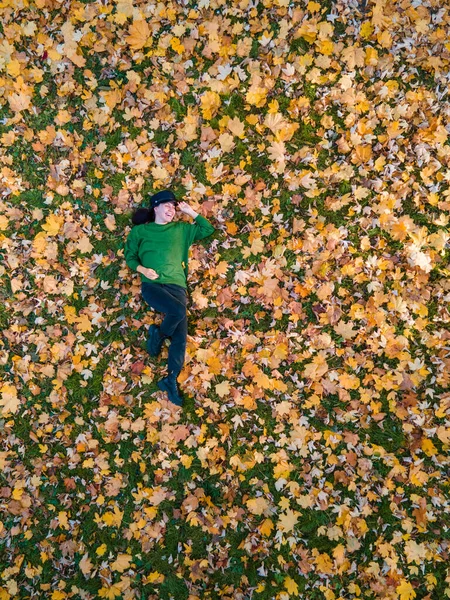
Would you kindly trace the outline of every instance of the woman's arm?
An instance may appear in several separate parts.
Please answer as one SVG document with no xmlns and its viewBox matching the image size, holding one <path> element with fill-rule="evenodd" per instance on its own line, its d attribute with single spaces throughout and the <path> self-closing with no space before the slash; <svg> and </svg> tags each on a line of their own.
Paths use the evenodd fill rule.
<svg viewBox="0 0 450 600">
<path fill-rule="evenodd" d="M 185 202 L 180 202 L 177 207 L 184 213 L 190 216 L 195 219 L 195 223 L 190 226 L 189 235 L 190 233 L 189 245 L 193 243 L 194 241 L 198 241 L 207 237 L 212 234 L 216 230 L 213 226 L 206 218 L 199 214 L 195 211 Z"/>
<path fill-rule="evenodd" d="M 124 251 L 124 255 L 127 266 L 135 272 L 140 264 L 141 265 L 139 258 L 138 252 L 139 246 L 139 241 L 136 228 L 133 228 L 129 234 L 126 241 Z"/>
</svg>

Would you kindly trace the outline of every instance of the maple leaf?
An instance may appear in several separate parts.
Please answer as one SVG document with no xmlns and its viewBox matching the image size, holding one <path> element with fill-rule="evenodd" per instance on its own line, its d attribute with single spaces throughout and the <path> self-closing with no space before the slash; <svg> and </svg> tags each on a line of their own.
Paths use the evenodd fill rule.
<svg viewBox="0 0 450 600">
<path fill-rule="evenodd" d="M 198 508 L 199 504 L 198 498 L 194 495 L 191 494 L 183 500 L 182 506 L 187 512 L 191 512 L 196 510 Z"/>
<path fill-rule="evenodd" d="M 408 249 L 408 262 L 410 265 L 418 267 L 427 273 L 431 271 L 433 266 L 432 264 L 431 257 L 423 251 L 419 250 L 417 246 L 413 245 Z"/>
<path fill-rule="evenodd" d="M 128 30 L 128 36 L 125 37 L 125 40 L 130 47 L 134 50 L 139 50 L 143 48 L 147 43 L 151 34 L 151 32 L 147 22 L 144 20 L 135 20 L 130 26 Z"/>
<path fill-rule="evenodd" d="M 322 352 L 321 352 L 315 356 L 312 362 L 305 365 L 303 372 L 303 376 L 315 380 L 319 379 L 322 376 L 328 371 L 328 365 L 326 359 L 326 355 Z"/>
<path fill-rule="evenodd" d="M 439 439 L 445 444 L 450 445 L 450 428 L 447 428 L 441 425 L 437 428 L 436 434 Z"/>
<path fill-rule="evenodd" d="M 267 114 L 265 118 L 264 123 L 273 133 L 277 133 L 285 124 L 285 121 L 282 114 L 277 112 L 273 114 Z"/>
<path fill-rule="evenodd" d="M 92 323 L 87 314 L 83 314 L 78 317 L 77 318 L 77 331 L 79 331 L 82 333 L 88 332 L 92 331 Z"/>
<path fill-rule="evenodd" d="M 146 366 L 144 362 L 142 361 L 135 361 L 131 366 L 131 372 L 134 372 L 132 373 L 140 375 Z"/>
<path fill-rule="evenodd" d="M 115 561 L 110 564 L 112 571 L 117 571 L 121 573 L 130 568 L 130 565 L 133 559 L 132 555 L 123 553 L 119 553 Z"/>
<path fill-rule="evenodd" d="M 427 549 L 424 543 L 420 544 L 413 540 L 409 540 L 405 542 L 404 550 L 407 559 L 407 563 L 414 562 L 419 565 L 423 563 L 427 556 Z"/>
<path fill-rule="evenodd" d="M 12 385 L 4 383 L 0 389 L 1 392 L 0 405 L 4 416 L 10 413 L 16 413 L 20 405 L 20 401 L 17 395 L 17 389 Z"/>
<path fill-rule="evenodd" d="M 245 98 L 248 103 L 257 107 L 262 107 L 266 103 L 267 91 L 265 88 L 257 86 L 251 86 L 247 92 Z"/>
<path fill-rule="evenodd" d="M 281 531 L 286 532 L 286 533 L 292 531 L 297 523 L 299 517 L 301 513 L 289 509 L 285 513 L 281 513 L 279 517 L 278 523 L 280 527 Z"/>
<path fill-rule="evenodd" d="M 396 587 L 396 591 L 400 599 L 401 600 L 412 600 L 416 597 L 416 593 L 413 588 L 411 584 L 405 580 L 403 580 L 400 585 Z"/>
<path fill-rule="evenodd" d="M 21 112 L 30 108 L 31 104 L 31 97 L 26 94 L 22 92 L 14 93 L 8 96 L 8 100 L 11 110 L 15 112 Z"/>
<path fill-rule="evenodd" d="M 283 162 L 285 160 L 285 156 L 286 148 L 284 142 L 280 141 L 274 142 L 268 147 L 268 153 L 271 160 Z"/>
<path fill-rule="evenodd" d="M 115 584 L 112 585 L 108 587 L 101 587 L 98 592 L 98 594 L 100 598 L 104 598 L 108 600 L 113 600 L 117 597 L 122 595 L 122 590 L 120 586 Z"/>
<path fill-rule="evenodd" d="M 299 595 L 298 585 L 295 581 L 295 580 L 290 577 L 286 577 L 284 580 L 284 585 L 290 596 L 294 595 L 297 596 Z"/>
<path fill-rule="evenodd" d="M 246 503 L 247 507 L 252 514 L 259 515 L 263 514 L 266 515 L 270 514 L 270 509 L 268 501 L 264 497 L 260 496 L 255 498 L 249 499 Z"/>
<path fill-rule="evenodd" d="M 234 118 L 229 119 L 226 126 L 233 135 L 238 137 L 242 139 L 243 138 L 245 137 L 245 125 L 238 117 L 234 117 Z"/>
<path fill-rule="evenodd" d="M 66 511 L 60 511 L 58 514 L 58 520 L 60 528 L 69 529 L 68 516 Z"/>
<path fill-rule="evenodd" d="M 229 395 L 230 391 L 230 385 L 228 381 L 222 381 L 222 382 L 216 385 L 215 388 L 217 394 L 222 398 Z"/>
<path fill-rule="evenodd" d="M 364 63 L 365 53 L 364 48 L 353 45 L 343 49 L 341 54 L 342 58 L 346 63 L 350 70 L 354 70 L 356 66 L 360 67 L 364 67 Z"/>
<path fill-rule="evenodd" d="M 218 141 L 222 149 L 225 153 L 230 151 L 235 147 L 235 143 L 232 136 L 227 133 L 223 133 L 219 136 Z"/>
<path fill-rule="evenodd" d="M 351 339 L 357 335 L 357 331 L 353 330 L 353 326 L 352 323 L 347 323 L 341 320 L 333 328 L 336 333 L 337 334 L 345 339 Z"/>
<path fill-rule="evenodd" d="M 211 119 L 214 117 L 221 105 L 221 100 L 219 95 L 215 92 L 211 91 L 206 91 L 201 97 L 201 108 L 203 115 L 204 119 Z"/>
<path fill-rule="evenodd" d="M 274 527 L 274 525 L 271 519 L 265 519 L 261 525 L 259 525 L 259 529 L 262 535 L 269 537 Z"/>
<path fill-rule="evenodd" d="M 180 425 L 174 429 L 172 433 L 173 439 L 177 442 L 185 440 L 189 435 L 190 431 L 188 427 L 183 425 Z"/>
<path fill-rule="evenodd" d="M 46 231 L 48 236 L 54 236 L 58 234 L 62 225 L 64 220 L 61 215 L 57 215 L 52 213 L 52 214 L 48 216 L 45 222 L 41 227 Z"/>
<path fill-rule="evenodd" d="M 88 553 L 85 553 L 80 561 L 79 566 L 81 570 L 84 575 L 90 575 L 88 574 L 92 571 L 93 565 L 93 564 L 90 559 Z"/>
</svg>

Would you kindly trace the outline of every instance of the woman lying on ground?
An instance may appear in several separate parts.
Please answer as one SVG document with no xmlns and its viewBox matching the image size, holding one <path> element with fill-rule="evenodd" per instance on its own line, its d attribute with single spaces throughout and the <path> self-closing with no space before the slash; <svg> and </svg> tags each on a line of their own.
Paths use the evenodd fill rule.
<svg viewBox="0 0 450 600">
<path fill-rule="evenodd" d="M 141 274 L 142 295 L 148 306 L 165 315 L 160 328 L 154 324 L 150 325 L 147 343 L 147 349 L 150 355 L 155 357 L 159 355 L 164 339 L 171 338 L 168 357 L 168 376 L 157 382 L 159 389 L 167 392 L 170 401 L 179 406 L 183 405 L 176 379 L 184 366 L 187 335 L 187 284 L 189 247 L 195 242 L 211 235 L 216 230 L 208 220 L 193 210 L 186 202 L 178 201 L 172 191 L 164 190 L 157 193 L 150 198 L 150 208 L 140 208 L 135 211 L 132 218 L 134 226 L 128 236 L 125 245 L 125 260 L 130 269 L 137 271 Z M 193 218 L 196 222 L 173 221 L 177 209 Z"/>
</svg>

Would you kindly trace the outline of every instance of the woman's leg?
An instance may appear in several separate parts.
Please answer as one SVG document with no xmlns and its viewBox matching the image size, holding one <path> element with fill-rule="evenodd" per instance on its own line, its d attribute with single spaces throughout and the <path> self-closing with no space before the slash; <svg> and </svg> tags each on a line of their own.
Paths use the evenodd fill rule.
<svg viewBox="0 0 450 600">
<path fill-rule="evenodd" d="M 172 335 L 171 343 L 169 347 L 168 362 L 168 373 L 174 373 L 176 378 L 181 371 L 184 365 L 187 337 L 187 318 L 186 311 L 187 297 L 185 289 L 180 286 L 170 284 L 166 284 L 169 292 L 173 294 L 175 298 L 184 304 L 185 308 L 185 317 L 178 324 Z"/>
<path fill-rule="evenodd" d="M 146 282 L 142 282 L 142 295 L 147 304 L 151 307 L 160 312 L 165 313 L 165 317 L 160 327 L 160 334 L 165 337 L 172 337 L 178 326 L 186 317 L 186 302 L 182 300 L 182 295 L 178 293 L 175 295 L 168 290 L 166 285 Z M 175 286 L 183 290 L 180 286 Z"/>
</svg>

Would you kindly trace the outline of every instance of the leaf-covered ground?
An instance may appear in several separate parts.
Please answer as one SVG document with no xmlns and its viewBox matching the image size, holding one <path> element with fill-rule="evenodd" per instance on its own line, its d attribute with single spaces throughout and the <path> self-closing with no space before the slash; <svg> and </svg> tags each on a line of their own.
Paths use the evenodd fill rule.
<svg viewBox="0 0 450 600">
<path fill-rule="evenodd" d="M 197 2 L 0 0 L 0 111 L 1 387 L 0 598 L 84 599 L 310 599 L 359 598 L 412 600 L 450 597 L 449 473 L 450 417 L 449 214 L 450 202 L 449 2 L 396 0 L 330 2 L 201 0 Z M 167 346 L 157 363 L 144 351 L 148 325 L 162 318 L 143 304 L 139 275 L 128 270 L 122 254 L 133 208 L 148 201 L 148 194 L 169 187 L 217 227 L 214 235 L 191 248 L 188 347 L 180 384 L 187 398 L 182 412 L 173 408 L 155 384 L 165 373 Z"/>
</svg>

